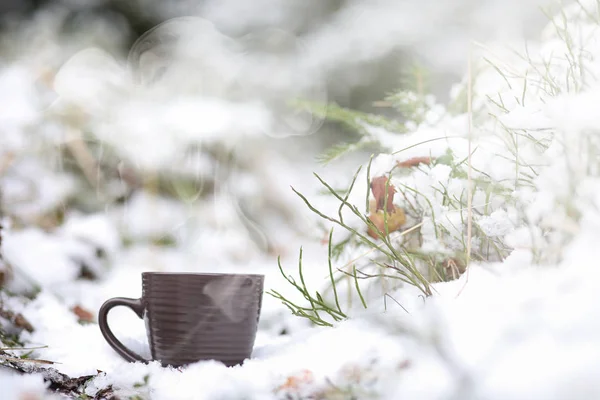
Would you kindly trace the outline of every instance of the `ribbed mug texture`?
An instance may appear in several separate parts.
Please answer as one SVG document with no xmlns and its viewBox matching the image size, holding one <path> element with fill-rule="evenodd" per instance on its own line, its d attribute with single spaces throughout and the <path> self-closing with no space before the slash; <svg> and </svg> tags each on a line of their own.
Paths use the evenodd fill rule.
<svg viewBox="0 0 600 400">
<path fill-rule="evenodd" d="M 254 345 L 261 307 L 264 277 L 259 275 L 195 274 L 180 274 L 142 273 L 144 315 L 152 357 L 165 365 L 179 366 L 202 360 L 218 360 L 229 366 L 237 365 L 250 356 Z"/>
</svg>

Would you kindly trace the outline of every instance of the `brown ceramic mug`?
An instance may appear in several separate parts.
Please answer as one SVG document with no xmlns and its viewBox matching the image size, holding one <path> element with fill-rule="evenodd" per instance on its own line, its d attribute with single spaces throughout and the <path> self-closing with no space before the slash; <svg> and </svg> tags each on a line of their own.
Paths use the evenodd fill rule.
<svg viewBox="0 0 600 400">
<path fill-rule="evenodd" d="M 142 297 L 138 299 L 123 298 L 119 297 L 107 300 L 100 309 L 98 318 L 100 330 L 110 346 L 125 359 L 132 362 L 139 361 L 145 362 L 149 361 L 126 347 L 115 337 L 107 323 L 108 312 L 115 306 L 125 306 L 130 308 L 145 321 L 152 359 L 160 361 L 163 366 L 169 365 L 176 367 L 203 360 L 217 360 L 228 366 L 239 365 L 252 354 L 262 302 L 264 276 L 251 274 L 187 273 L 170 273 L 144 272 L 142 276 Z"/>
</svg>

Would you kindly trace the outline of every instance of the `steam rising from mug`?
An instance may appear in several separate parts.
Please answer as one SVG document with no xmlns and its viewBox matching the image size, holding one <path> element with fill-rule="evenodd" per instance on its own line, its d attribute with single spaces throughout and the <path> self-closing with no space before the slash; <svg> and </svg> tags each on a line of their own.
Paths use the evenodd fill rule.
<svg viewBox="0 0 600 400">
<path fill-rule="evenodd" d="M 324 118 L 293 107 L 289 102 L 295 100 L 305 100 L 322 104 L 327 102 L 326 84 L 320 71 L 310 66 L 305 46 L 295 35 L 280 29 L 267 29 L 234 39 L 219 32 L 211 22 L 198 17 L 179 17 L 167 21 L 153 28 L 140 37 L 132 47 L 128 57 L 129 68 L 135 82 L 148 87 L 162 88 L 179 93 L 197 93 L 203 96 L 221 98 L 234 102 L 262 104 L 273 116 L 273 125 L 264 127 L 263 134 L 278 137 L 313 134 L 322 126 Z"/>
<path fill-rule="evenodd" d="M 214 305 L 219 308 L 222 313 L 228 317 L 231 322 L 237 323 L 242 321 L 245 317 L 248 304 L 246 304 L 241 308 L 239 304 L 235 304 L 235 298 L 227 293 L 235 292 L 238 296 L 245 297 L 249 297 L 256 290 L 255 285 L 252 279 L 247 277 L 240 276 L 238 277 L 226 277 L 219 279 L 212 280 L 205 285 L 203 289 L 203 293 L 212 299 Z"/>
</svg>

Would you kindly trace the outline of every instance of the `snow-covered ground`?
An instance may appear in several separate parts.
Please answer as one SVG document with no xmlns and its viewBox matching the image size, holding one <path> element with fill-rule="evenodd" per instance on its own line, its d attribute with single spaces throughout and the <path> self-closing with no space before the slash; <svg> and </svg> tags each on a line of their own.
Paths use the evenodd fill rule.
<svg viewBox="0 0 600 400">
<path fill-rule="evenodd" d="M 337 286 L 346 319 L 320 328 L 297 316 L 266 292 L 253 356 L 240 366 L 228 368 L 215 361 L 199 362 L 181 369 L 163 368 L 157 363 L 127 363 L 106 344 L 96 322 L 97 311 L 108 297 L 140 297 L 142 271 L 260 273 L 266 275 L 265 288 L 298 300 L 299 294 L 281 275 L 277 267 L 278 254 L 285 271 L 297 277 L 298 249 L 302 245 L 304 276 L 311 293 L 329 287 L 326 233 L 316 222 L 322 222 L 288 187 L 292 186 L 328 215 L 337 216 L 339 201 L 320 192 L 322 187 L 310 172 L 315 171 L 334 187 L 348 185 L 358 166 L 363 166 L 348 201 L 362 209 L 367 191 L 367 164 L 359 154 L 324 167 L 298 156 L 288 143 L 302 143 L 301 137 L 320 124 L 304 115 L 282 117 L 272 101 L 281 87 L 260 86 L 265 102 L 247 100 L 241 88 L 241 105 L 228 98 L 231 80 L 190 82 L 225 95 L 218 102 L 178 97 L 160 87 L 141 90 L 130 81 L 118 58 L 89 48 L 68 62 L 58 74 L 36 80 L 44 63 L 62 50 L 38 42 L 47 53 L 30 54 L 2 68 L 0 162 L 5 217 L 2 246 L 7 290 L 0 291 L 0 308 L 22 315 L 34 328 L 11 331 L 27 350 L 20 350 L 0 340 L 0 348 L 15 358 L 34 349 L 28 357 L 73 378 L 90 375 L 79 398 L 158 399 L 591 399 L 600 397 L 600 301 L 600 273 L 595 262 L 600 258 L 600 125 L 595 108 L 600 101 L 600 4 L 589 0 L 565 7 L 542 33 L 540 40 L 512 51 L 501 44 L 474 46 L 472 74 L 457 84 L 450 96 L 466 104 L 465 90 L 472 93 L 472 127 L 467 109 L 449 113 L 449 106 L 436 104 L 405 134 L 395 134 L 373 126 L 365 126 L 368 135 L 393 153 L 377 155 L 369 169 L 371 179 L 395 169 L 390 182 L 397 190 L 393 205 L 407 211 L 407 228 L 418 224 L 418 250 L 428 257 L 445 257 L 460 265 L 457 255 L 471 251 L 468 268 L 458 279 L 430 284 L 432 295 L 425 298 L 416 287 L 385 278 L 359 281 L 368 307 L 362 307 L 351 279 Z M 49 392 L 40 374 L 20 375 L 0 367 L 1 399 L 62 398 Z M 115 308 L 110 315 L 110 326 L 124 344 L 145 357 L 150 357 L 144 323 L 128 310 Z M 384 257 L 353 241 L 333 262 L 341 269 L 353 264 L 362 271 L 378 270 L 373 261 Z M 234 50 L 204 68 L 229 70 L 240 60 Z M 366 233 L 366 225 L 346 208 L 341 212 L 349 227 Z M 433 157 L 431 164 L 398 169 L 395 164 L 416 157 Z M 147 53 L 148 76 L 155 77 L 162 64 Z M 211 44 L 221 46 L 228 40 L 204 25 Z M 319 99 L 322 92 L 318 81 L 303 92 Z M 412 244 L 393 231 L 394 243 L 408 250 Z M 181 83 L 181 71 L 173 70 L 162 78 Z M 218 144 L 236 156 L 236 164 L 226 159 Z M 195 145 L 201 147 L 188 158 L 178 156 Z M 343 241 L 344 231 L 337 226 L 332 240 Z M 211 194 L 204 197 L 195 192 L 201 185 Z M 261 69 L 247 58 L 243 67 Z M 12 325 L 0 314 L 0 328 Z M 257 73 L 255 85 L 269 77 Z M 471 207 L 468 199 L 469 187 L 474 187 Z M 233 128 L 236 137 L 223 136 Z M 164 188 L 172 181 L 182 186 Z M 10 357 L 0 353 L 0 364 Z M 198 186 L 188 187 L 191 176 Z M 160 135 L 169 126 L 172 134 Z"/>
</svg>

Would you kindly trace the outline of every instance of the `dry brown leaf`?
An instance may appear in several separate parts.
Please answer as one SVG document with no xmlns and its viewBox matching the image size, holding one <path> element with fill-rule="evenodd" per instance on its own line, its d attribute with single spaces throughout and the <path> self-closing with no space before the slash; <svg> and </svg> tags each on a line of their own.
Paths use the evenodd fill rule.
<svg viewBox="0 0 600 400">
<path fill-rule="evenodd" d="M 369 215 L 369 218 L 377 228 L 381 232 L 385 233 L 385 223 L 387 218 L 387 223 L 388 233 L 393 232 L 399 230 L 402 225 L 406 222 L 406 217 L 404 211 L 398 207 L 393 212 L 389 213 L 385 216 L 383 211 L 378 211 Z M 369 226 L 368 234 L 375 239 L 379 238 L 376 231 Z"/>
<path fill-rule="evenodd" d="M 78 305 L 74 306 L 71 311 L 75 314 L 76 314 L 80 321 L 89 322 L 93 322 L 94 320 L 94 315 L 89 311 Z"/>
<path fill-rule="evenodd" d="M 19 400 L 42 400 L 42 396 L 41 398 L 37 393 L 33 392 L 27 392 L 27 391 L 19 394 Z"/>
<path fill-rule="evenodd" d="M 314 378 L 313 373 L 309 370 L 303 370 L 299 375 L 295 376 L 290 376 L 287 378 L 285 383 L 277 388 L 277 391 L 286 390 L 298 390 L 302 386 L 313 382 Z"/>
<path fill-rule="evenodd" d="M 397 166 L 404 168 L 408 168 L 423 164 L 429 165 L 432 161 L 433 159 L 430 157 L 422 156 L 424 157 L 415 157 L 408 159 L 404 161 L 399 161 L 397 162 Z"/>
<path fill-rule="evenodd" d="M 25 318 L 22 314 L 16 314 L 12 311 L 6 310 L 0 308 L 0 316 L 12 322 L 15 326 L 19 328 L 24 329 L 30 333 L 34 331 L 33 327 Z"/>
<path fill-rule="evenodd" d="M 374 197 L 376 204 L 376 211 L 382 210 L 385 205 L 388 212 L 392 212 L 394 209 L 393 200 L 396 190 L 394 186 L 388 183 L 388 178 L 385 176 L 380 176 L 372 179 L 370 187 Z M 386 191 L 386 184 L 387 186 L 387 205 L 385 199 Z"/>
<path fill-rule="evenodd" d="M 404 212 L 401 208 L 397 207 L 393 204 L 393 198 L 396 191 L 395 187 L 389 184 L 388 178 L 384 176 L 375 177 L 371 182 L 371 189 L 374 199 L 370 206 L 370 211 L 369 219 L 379 231 L 386 232 L 386 219 L 387 223 L 388 233 L 398 230 L 406 221 L 406 217 Z M 368 234 L 375 239 L 379 238 L 376 230 L 369 227 Z M 387 204 L 385 200 L 386 186 L 387 184 Z M 384 212 L 384 205 L 387 212 Z"/>
<path fill-rule="evenodd" d="M 34 329 L 32 325 L 24 318 L 22 314 L 17 314 L 15 317 L 14 322 L 16 326 L 24 329 L 29 332 L 33 332 Z"/>
</svg>

